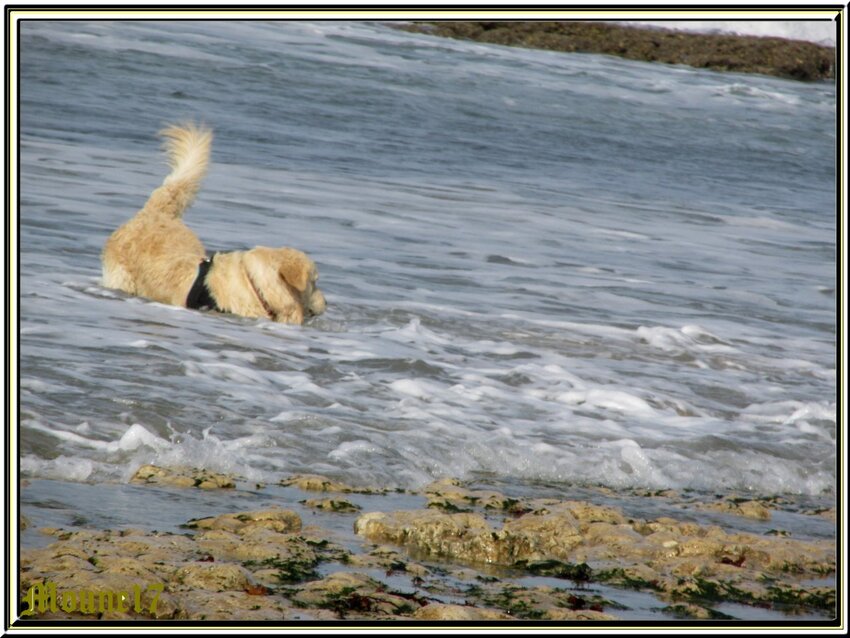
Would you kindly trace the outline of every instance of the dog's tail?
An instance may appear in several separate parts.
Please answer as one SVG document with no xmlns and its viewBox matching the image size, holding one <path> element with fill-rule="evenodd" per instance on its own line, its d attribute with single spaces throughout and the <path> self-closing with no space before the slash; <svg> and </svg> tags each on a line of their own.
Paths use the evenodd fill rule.
<svg viewBox="0 0 850 638">
<path fill-rule="evenodd" d="M 161 130 L 159 135 L 165 138 L 164 145 L 171 171 L 162 184 L 150 197 L 145 207 L 149 212 L 179 218 L 193 202 L 208 167 L 212 141 L 212 131 L 204 126 L 190 123 L 178 126 L 174 125 Z"/>
</svg>

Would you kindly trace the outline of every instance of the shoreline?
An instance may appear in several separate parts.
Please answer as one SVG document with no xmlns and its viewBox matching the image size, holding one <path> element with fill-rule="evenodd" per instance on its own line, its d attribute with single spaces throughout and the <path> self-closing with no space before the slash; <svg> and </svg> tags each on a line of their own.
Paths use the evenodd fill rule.
<svg viewBox="0 0 850 638">
<path fill-rule="evenodd" d="M 298 475 L 271 485 L 248 485 L 237 478 L 186 468 L 141 467 L 129 485 L 77 487 L 78 492 L 92 491 L 92 502 L 107 502 L 102 493 L 112 490 L 131 502 L 141 519 L 123 516 L 118 527 L 77 520 L 77 525 L 28 525 L 21 550 L 21 596 L 34 604 L 38 621 L 211 620 L 310 622 L 365 620 L 404 622 L 443 621 L 583 623 L 652 620 L 660 623 L 752 619 L 795 622 L 827 622 L 836 612 L 835 566 L 834 510 L 808 510 L 790 497 L 708 499 L 667 490 L 615 495 L 612 490 L 583 488 L 583 496 L 513 498 L 494 490 L 471 487 L 453 479 L 438 480 L 417 492 L 350 486 L 322 476 Z M 50 592 L 75 592 L 76 600 L 133 592 L 134 603 L 98 611 L 93 603 L 84 610 L 48 598 Z M 25 483 L 21 492 L 52 492 L 48 480 Z M 637 518 L 629 504 L 655 513 Z M 157 512 L 157 519 L 138 525 L 146 512 Z M 23 499 L 30 519 L 39 519 Z M 80 516 L 85 506 L 68 504 Z M 609 504 L 618 497 L 625 507 Z"/>
<path fill-rule="evenodd" d="M 835 79 L 836 48 L 809 42 L 776 37 L 696 33 L 669 30 L 661 28 L 618 24 L 599 21 L 448 21 L 444 22 L 422 21 L 396 27 L 410 32 L 486 43 L 563 52 L 604 54 L 640 61 L 678 64 L 718 71 L 761 74 L 801 81 L 814 81 Z"/>
</svg>

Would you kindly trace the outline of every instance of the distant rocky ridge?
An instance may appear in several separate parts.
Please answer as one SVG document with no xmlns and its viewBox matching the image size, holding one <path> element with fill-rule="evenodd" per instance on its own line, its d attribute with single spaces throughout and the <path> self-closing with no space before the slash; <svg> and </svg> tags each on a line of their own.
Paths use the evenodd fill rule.
<svg viewBox="0 0 850 638">
<path fill-rule="evenodd" d="M 409 31 L 480 42 L 566 52 L 607 54 L 635 60 L 686 65 L 714 70 L 765 74 L 794 80 L 813 81 L 835 78 L 836 48 L 808 42 L 775 37 L 693 33 L 622 25 L 606 22 L 554 21 L 443 21 L 406 24 L 400 27 Z"/>
</svg>

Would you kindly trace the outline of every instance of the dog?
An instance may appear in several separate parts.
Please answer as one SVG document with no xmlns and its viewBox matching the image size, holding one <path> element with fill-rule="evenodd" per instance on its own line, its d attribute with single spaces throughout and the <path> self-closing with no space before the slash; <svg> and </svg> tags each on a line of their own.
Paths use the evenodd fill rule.
<svg viewBox="0 0 850 638">
<path fill-rule="evenodd" d="M 160 132 L 171 170 L 160 187 L 154 190 L 142 209 L 108 238 L 101 254 L 103 286 L 167 304 L 199 309 L 210 309 L 251 318 L 266 318 L 280 323 L 299 324 L 324 312 L 327 304 L 323 294 L 317 287 L 318 274 L 314 262 L 304 253 L 293 248 L 271 248 L 259 246 L 249 250 L 215 253 L 208 259 L 202 241 L 183 223 L 182 216 L 194 200 L 208 167 L 213 135 L 209 128 L 191 124 L 169 126 Z"/>
</svg>

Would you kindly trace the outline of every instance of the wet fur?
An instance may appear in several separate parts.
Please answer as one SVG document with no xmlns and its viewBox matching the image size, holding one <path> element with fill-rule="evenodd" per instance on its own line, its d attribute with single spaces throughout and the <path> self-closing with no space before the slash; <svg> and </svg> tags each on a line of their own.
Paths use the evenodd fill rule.
<svg viewBox="0 0 850 638">
<path fill-rule="evenodd" d="M 162 131 L 171 171 L 161 186 L 154 191 L 142 209 L 108 238 L 102 253 L 102 282 L 104 286 L 172 305 L 185 306 L 187 297 L 198 273 L 198 266 L 205 256 L 205 249 L 200 240 L 182 221 L 183 212 L 192 204 L 208 167 L 213 133 L 204 127 L 189 125 L 168 127 Z M 216 254 L 205 282 L 221 310 L 247 317 L 265 317 L 279 322 L 301 324 L 305 319 L 325 311 L 324 295 L 316 288 L 317 274 L 314 262 L 302 252 L 292 248 L 257 247 L 250 250 Z"/>
</svg>

